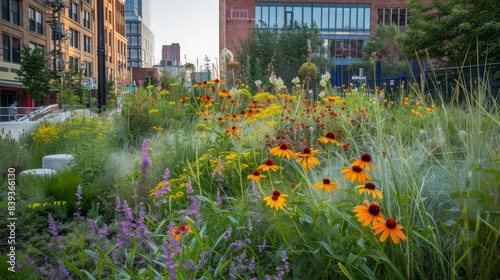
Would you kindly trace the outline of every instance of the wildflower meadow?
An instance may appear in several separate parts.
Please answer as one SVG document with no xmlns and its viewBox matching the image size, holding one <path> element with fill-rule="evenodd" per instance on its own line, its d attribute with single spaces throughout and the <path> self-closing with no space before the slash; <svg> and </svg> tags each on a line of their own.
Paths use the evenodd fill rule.
<svg viewBox="0 0 500 280">
<path fill-rule="evenodd" d="M 39 168 L 43 155 L 64 153 L 75 156 L 69 168 L 47 177 L 18 176 L 15 198 L 17 218 L 14 263 L 9 263 L 9 244 L 2 238 L 1 279 L 498 279 L 500 275 L 500 206 L 500 109 L 496 93 L 490 91 L 485 79 L 468 86 L 461 80 L 454 99 L 445 101 L 440 94 L 428 95 L 416 84 L 404 84 L 388 93 L 386 88 L 368 89 L 365 84 L 333 87 L 326 71 L 318 82 L 320 89 L 311 90 L 298 78 L 285 82 L 271 73 L 268 81 L 203 81 L 187 87 L 177 80 L 166 86 L 139 86 L 136 92 L 116 96 L 121 110 L 108 110 L 100 118 L 74 114 L 68 121 L 46 122 L 15 140 L 2 130 L 0 170 Z M 8 206 L 7 192 L 2 190 L 0 208 L 5 212 Z M 9 236 L 8 220 L 2 219 L 1 236 Z M 1 190 L 8 189 L 9 185 L 5 172 Z"/>
</svg>

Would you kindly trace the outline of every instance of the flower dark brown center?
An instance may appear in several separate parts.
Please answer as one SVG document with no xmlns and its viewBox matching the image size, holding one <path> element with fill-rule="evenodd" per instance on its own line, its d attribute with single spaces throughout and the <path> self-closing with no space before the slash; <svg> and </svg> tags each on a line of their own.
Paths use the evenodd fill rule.
<svg viewBox="0 0 500 280">
<path fill-rule="evenodd" d="M 370 154 L 366 153 L 361 156 L 361 160 L 364 162 L 371 162 L 372 157 L 371 156 Z"/>
<path fill-rule="evenodd" d="M 391 218 L 387 220 L 386 223 L 386 227 L 390 229 L 392 229 L 396 228 L 397 224 L 397 222 L 393 219 Z"/>
<path fill-rule="evenodd" d="M 279 197 L 280 196 L 276 196 L 274 194 L 271 198 L 272 200 L 277 201 Z"/>
<path fill-rule="evenodd" d="M 274 190 L 272 195 L 278 197 L 280 196 L 280 192 L 278 190 Z"/>
<path fill-rule="evenodd" d="M 376 189 L 376 187 L 374 183 L 368 182 L 370 183 L 366 183 L 365 185 L 365 189 L 374 190 Z"/>
<path fill-rule="evenodd" d="M 379 214 L 380 212 L 380 206 L 376 204 L 373 204 L 368 207 L 368 211 L 371 215 L 375 216 Z"/>
<path fill-rule="evenodd" d="M 328 132 L 325 137 L 329 139 L 335 139 L 335 134 L 332 132 Z"/>
<path fill-rule="evenodd" d="M 267 159 L 265 163 L 265 165 L 269 166 L 273 166 L 274 165 L 274 161 L 273 163 L 272 159 Z"/>
<path fill-rule="evenodd" d="M 260 176 L 260 172 L 257 170 L 256 169 L 253 173 L 254 176 Z"/>
<path fill-rule="evenodd" d="M 185 231 L 186 230 L 186 226 L 182 225 L 178 228 L 182 231 Z"/>
<path fill-rule="evenodd" d="M 311 149 L 309 147 L 305 147 L 303 151 L 304 154 L 311 154 Z"/>
<path fill-rule="evenodd" d="M 323 179 L 323 184 L 327 185 L 330 184 L 331 180 L 330 182 L 330 179 L 326 178 Z"/>
<path fill-rule="evenodd" d="M 353 171 L 357 173 L 361 173 L 363 170 L 360 166 L 356 165 L 353 165 L 352 168 Z"/>
<path fill-rule="evenodd" d="M 286 143 L 282 143 L 280 146 L 280 149 L 283 150 L 288 150 L 288 145 Z"/>
</svg>

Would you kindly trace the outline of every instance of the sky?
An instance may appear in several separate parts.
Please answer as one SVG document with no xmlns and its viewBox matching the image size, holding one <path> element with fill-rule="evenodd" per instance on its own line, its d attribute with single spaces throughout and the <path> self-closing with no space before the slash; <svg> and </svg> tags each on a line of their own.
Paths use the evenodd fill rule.
<svg viewBox="0 0 500 280">
<path fill-rule="evenodd" d="M 211 59 L 210 63 L 215 63 L 215 59 L 218 57 L 219 19 L 219 0 L 151 0 L 152 9 L 151 13 L 152 31 L 155 36 L 155 63 L 159 64 L 161 57 L 161 53 L 162 45 L 169 45 L 173 43 L 179 43 L 181 52 L 181 63 L 186 64 L 185 55 L 187 61 L 196 65 L 197 58 L 200 66 L 205 63 L 204 59 L 206 54 Z"/>
</svg>

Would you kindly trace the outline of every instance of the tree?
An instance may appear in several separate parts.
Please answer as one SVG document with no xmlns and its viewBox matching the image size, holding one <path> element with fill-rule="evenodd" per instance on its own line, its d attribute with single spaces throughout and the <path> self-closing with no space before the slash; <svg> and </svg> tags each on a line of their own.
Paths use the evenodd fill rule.
<svg viewBox="0 0 500 280">
<path fill-rule="evenodd" d="M 309 27 L 305 24 L 301 25 L 296 22 L 292 25 L 282 30 L 264 28 L 260 29 L 252 28 L 249 33 L 248 37 L 239 39 L 239 43 L 236 52 L 236 59 L 242 65 L 244 65 L 245 77 L 253 79 L 244 81 L 249 85 L 253 85 L 254 80 L 266 80 L 267 76 L 274 70 L 275 74 L 283 79 L 286 83 L 291 84 L 291 80 L 297 75 L 297 71 L 303 63 L 307 61 L 308 51 L 308 45 L 307 41 L 310 40 L 313 51 L 312 62 L 322 71 L 326 71 L 326 60 L 325 56 L 326 50 L 324 46 L 318 30 L 315 25 Z"/>
<path fill-rule="evenodd" d="M 210 60 L 207 54 L 204 59 L 205 63 L 205 71 L 207 74 L 207 80 L 211 80 L 211 69 L 210 64 L 211 58 Z"/>
<path fill-rule="evenodd" d="M 404 72 L 408 74 L 409 69 L 406 61 L 401 60 L 401 54 L 400 47 L 398 40 L 401 35 L 399 27 L 396 25 L 379 25 L 369 41 L 367 41 L 363 48 L 363 59 L 355 61 L 349 64 L 347 70 L 352 73 L 357 73 L 357 69 L 361 68 L 368 69 L 365 73 L 367 77 L 373 78 L 374 59 L 381 61 L 381 72 L 382 77 L 392 77 L 401 76 Z"/>
<path fill-rule="evenodd" d="M 412 57 L 427 57 L 427 53 L 433 59 L 440 60 L 442 64 L 454 65 L 471 64 L 500 61 L 500 8 L 498 1 L 488 0 L 433 0 L 426 5 L 423 0 L 409 0 L 407 5 L 411 12 L 409 19 L 409 25 L 404 36 L 400 39 L 405 55 Z"/>
<path fill-rule="evenodd" d="M 48 60 L 45 56 L 44 50 L 40 48 L 36 48 L 32 49 L 26 46 L 23 46 L 21 57 L 21 67 L 17 74 L 19 80 L 28 90 L 29 96 L 33 99 L 39 101 L 44 98 L 50 89 L 50 73 Z"/>
</svg>

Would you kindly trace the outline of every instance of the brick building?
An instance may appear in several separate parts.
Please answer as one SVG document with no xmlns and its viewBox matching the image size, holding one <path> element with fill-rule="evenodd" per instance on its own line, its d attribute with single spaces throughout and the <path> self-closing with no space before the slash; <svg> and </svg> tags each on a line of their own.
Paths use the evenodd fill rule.
<svg viewBox="0 0 500 280">
<path fill-rule="evenodd" d="M 17 72 L 20 68 L 21 58 L 21 50 L 23 45 L 33 48 L 42 48 L 50 62 L 50 69 L 54 74 L 70 70 L 77 71 L 83 71 L 84 76 L 97 78 L 97 44 L 98 40 L 97 31 L 97 0 L 2 0 L 2 15 L 0 23 L 0 30 L 2 37 L 0 52 L 0 107 L 8 107 L 15 99 L 21 107 L 27 107 L 36 106 L 29 97 L 29 89 L 24 88 L 17 80 Z M 118 76 L 127 74 L 127 43 L 125 32 L 125 0 L 104 0 L 106 75 L 107 80 L 113 80 Z M 49 95 L 45 103 L 56 103 L 56 96 Z"/>
<path fill-rule="evenodd" d="M 251 0 L 221 0 L 219 15 L 219 48 L 221 52 L 225 47 L 235 53 L 238 42 L 238 37 L 247 37 L 250 28 L 283 29 L 296 21 L 300 24 L 304 23 L 310 26 L 314 22 L 319 29 L 321 38 L 325 40 L 325 45 L 328 49 L 327 59 L 334 59 L 335 68 L 331 69 L 333 84 L 347 84 L 349 80 L 349 75 L 345 69 L 352 60 L 362 58 L 362 48 L 374 32 L 378 24 L 395 24 L 404 29 L 408 22 L 408 13 L 405 0 L 304 0 L 280 1 L 263 0 L 259 1 Z"/>
<path fill-rule="evenodd" d="M 180 57 L 180 47 L 179 43 L 173 43 L 170 45 L 163 45 L 162 48 L 162 59 L 164 62 L 166 66 L 179 66 L 181 62 Z"/>
</svg>

